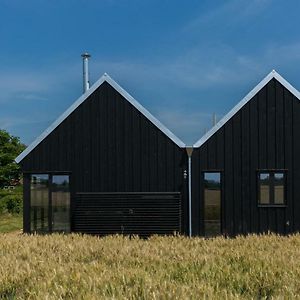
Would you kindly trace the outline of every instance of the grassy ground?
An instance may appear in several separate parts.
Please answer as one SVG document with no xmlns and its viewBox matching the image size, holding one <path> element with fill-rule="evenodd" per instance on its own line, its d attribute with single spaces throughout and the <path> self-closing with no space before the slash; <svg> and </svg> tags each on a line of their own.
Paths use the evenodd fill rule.
<svg viewBox="0 0 300 300">
<path fill-rule="evenodd" d="M 0 233 L 6 233 L 16 231 L 21 231 L 23 226 L 22 221 L 22 186 L 20 185 L 12 189 L 0 189 Z"/>
<path fill-rule="evenodd" d="M 6 233 L 16 231 L 21 231 L 23 226 L 23 223 L 22 214 L 11 214 L 5 213 L 7 214 L 0 214 L 0 233 Z"/>
<path fill-rule="evenodd" d="M 113 237 L 99 238 L 90 236 L 70 235 L 27 236 L 14 233 L 0 235 L 0 297 L 14 299 L 145 299 L 267 299 L 271 298 L 286 299 L 300 298 L 300 235 L 287 237 L 269 236 L 253 236 L 230 239 L 219 238 L 206 240 L 199 238 L 190 239 L 183 237 L 153 237 L 148 240 L 130 239 L 117 236 Z"/>
</svg>

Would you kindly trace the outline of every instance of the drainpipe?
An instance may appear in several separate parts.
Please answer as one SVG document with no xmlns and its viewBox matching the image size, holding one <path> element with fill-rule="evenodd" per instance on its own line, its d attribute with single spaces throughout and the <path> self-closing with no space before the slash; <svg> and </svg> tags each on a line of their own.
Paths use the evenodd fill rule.
<svg viewBox="0 0 300 300">
<path fill-rule="evenodd" d="M 188 147 L 186 147 L 186 151 L 188 156 L 188 190 L 189 208 L 189 237 L 193 236 L 192 235 L 192 175 L 191 171 L 192 165 L 191 161 L 193 149 L 192 145 Z"/>
</svg>

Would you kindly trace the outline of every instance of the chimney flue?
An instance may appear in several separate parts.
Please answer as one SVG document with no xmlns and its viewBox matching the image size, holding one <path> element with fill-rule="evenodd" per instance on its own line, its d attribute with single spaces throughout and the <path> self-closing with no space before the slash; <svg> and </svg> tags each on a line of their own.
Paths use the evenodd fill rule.
<svg viewBox="0 0 300 300">
<path fill-rule="evenodd" d="M 91 56 L 89 53 L 86 52 L 81 55 L 83 59 L 83 93 L 85 93 L 89 88 L 90 87 L 89 78 L 88 61 Z"/>
</svg>

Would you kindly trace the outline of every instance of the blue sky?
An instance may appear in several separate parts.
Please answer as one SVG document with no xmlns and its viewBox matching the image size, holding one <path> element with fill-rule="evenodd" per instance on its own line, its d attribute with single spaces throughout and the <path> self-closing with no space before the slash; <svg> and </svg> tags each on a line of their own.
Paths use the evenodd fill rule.
<svg viewBox="0 0 300 300">
<path fill-rule="evenodd" d="M 105 71 L 131 94 L 155 116 L 186 143 L 191 144 L 201 137 L 205 129 L 210 127 L 212 113 L 216 113 L 219 120 L 266 75 L 274 68 L 296 88 L 300 90 L 300 35 L 299 0 L 225 0 L 221 1 L 109 0 L 74 0 L 70 1 L 52 0 L 0 0 L 0 62 L 0 127 L 20 137 L 24 143 L 29 144 L 82 94 L 82 64 L 80 54 L 85 51 L 91 52 L 90 71 L 91 83 L 95 82 Z"/>
</svg>

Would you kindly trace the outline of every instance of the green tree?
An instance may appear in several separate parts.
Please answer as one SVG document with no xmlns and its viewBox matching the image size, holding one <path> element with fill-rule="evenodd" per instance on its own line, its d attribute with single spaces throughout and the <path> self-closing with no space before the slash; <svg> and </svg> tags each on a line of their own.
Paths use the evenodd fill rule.
<svg viewBox="0 0 300 300">
<path fill-rule="evenodd" d="M 13 160 L 25 149 L 25 145 L 20 142 L 19 138 L 11 135 L 6 131 L 0 129 L 0 187 L 11 184 L 12 182 L 20 179 L 20 170 L 18 165 Z"/>
</svg>

